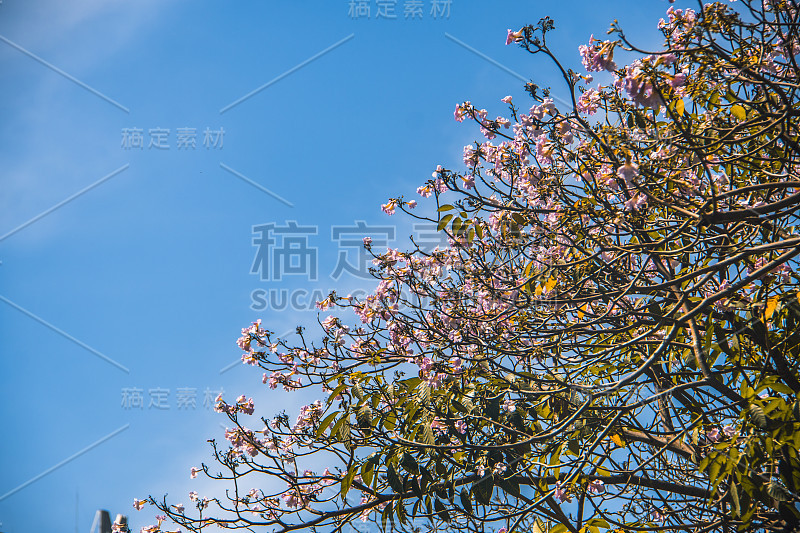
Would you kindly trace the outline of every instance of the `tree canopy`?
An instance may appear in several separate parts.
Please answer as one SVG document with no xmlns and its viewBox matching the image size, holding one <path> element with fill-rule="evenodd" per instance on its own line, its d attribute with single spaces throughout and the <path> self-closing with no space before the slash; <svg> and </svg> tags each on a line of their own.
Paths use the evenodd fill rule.
<svg viewBox="0 0 800 533">
<path fill-rule="evenodd" d="M 382 209 L 436 222 L 451 240 L 448 249 L 372 250 L 377 289 L 362 301 L 333 294 L 317 305 L 323 311 L 319 341 L 299 327 L 294 341 L 278 337 L 259 321 L 244 329 L 238 342 L 245 363 L 263 369 L 263 386 L 319 395 L 296 416 L 255 418 L 253 400 L 217 398 L 217 409 L 230 419 L 226 445 L 212 444 L 217 465 L 205 465 L 192 471 L 219 480 L 228 488 L 226 499 L 193 494 L 190 511 L 164 499 L 148 498 L 164 515 L 148 531 L 158 531 L 167 519 L 193 532 L 212 525 L 254 531 L 340 531 L 361 519 L 385 530 L 582 533 L 609 531 L 791 531 L 800 525 L 800 370 L 797 209 L 800 204 L 800 133 L 798 5 L 792 0 L 743 1 L 669 10 L 658 26 L 665 40 L 661 50 L 641 50 L 614 24 L 608 40 L 592 40 L 579 48 L 584 68 L 574 71 L 547 46 L 554 22 L 547 18 L 506 35 L 507 42 L 554 64 L 561 84 L 552 90 L 527 84 L 528 104 L 504 98 L 508 116 L 491 119 L 486 111 L 466 101 L 455 108 L 456 121 L 476 124 L 484 138 L 464 148 L 461 171 L 440 166 L 418 190 L 421 200 L 391 198 Z"/>
</svg>

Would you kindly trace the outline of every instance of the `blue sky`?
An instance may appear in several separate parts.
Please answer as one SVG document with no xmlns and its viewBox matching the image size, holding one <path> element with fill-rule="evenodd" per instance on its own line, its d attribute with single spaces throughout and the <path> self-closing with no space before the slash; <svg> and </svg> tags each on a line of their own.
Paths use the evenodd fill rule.
<svg viewBox="0 0 800 533">
<path fill-rule="evenodd" d="M 254 396 L 258 415 L 269 417 L 284 408 L 292 418 L 298 406 L 316 400 L 267 390 L 255 370 L 236 364 L 238 330 L 257 318 L 278 334 L 317 320 L 310 295 L 373 289 L 358 271 L 358 250 L 347 246 L 347 229 L 362 221 L 378 236 L 393 227 L 399 248 L 415 230 L 410 220 L 385 216 L 379 209 L 389 196 L 412 196 L 438 164 L 461 169 L 461 149 L 480 135 L 473 127 L 453 122 L 454 105 L 468 99 L 494 116 L 506 111 L 499 99 L 509 94 L 524 108 L 527 102 L 519 76 L 544 85 L 554 83 L 549 64 L 505 43 L 505 32 L 548 15 L 557 21 L 551 43 L 575 69 L 580 66 L 577 46 L 604 32 L 615 17 L 639 43 L 658 43 L 655 25 L 669 5 L 666 1 L 555 2 L 451 0 L 448 14 L 431 15 L 432 0 L 423 0 L 422 18 L 404 18 L 405 0 L 393 2 L 397 19 L 376 18 L 380 3 L 370 0 L 370 16 L 351 17 L 348 0 L 229 2 L 196 1 L 4 0 L 0 4 L 0 184 L 0 380 L 5 399 L 0 408 L 4 432 L 0 469 L 0 528 L 1 532 L 89 530 L 96 508 L 129 514 L 134 531 L 152 522 L 153 512 L 132 510 L 132 498 L 169 493 L 171 501 L 188 503 L 187 491 L 214 492 L 213 484 L 189 478 L 189 468 L 210 460 L 209 438 L 222 439 L 224 419 L 204 405 L 206 393 Z M 268 260 L 291 247 L 291 237 L 300 238 L 294 274 L 273 268 L 250 273 L 259 250 Z M 254 247 L 254 226 L 273 224 L 274 246 Z M 285 293 L 299 305 L 278 309 L 262 303 Z M 330 277 L 342 256 L 357 272 Z M 310 231 L 287 236 L 288 220 Z M 316 265 L 316 281 L 306 267 Z"/>
</svg>

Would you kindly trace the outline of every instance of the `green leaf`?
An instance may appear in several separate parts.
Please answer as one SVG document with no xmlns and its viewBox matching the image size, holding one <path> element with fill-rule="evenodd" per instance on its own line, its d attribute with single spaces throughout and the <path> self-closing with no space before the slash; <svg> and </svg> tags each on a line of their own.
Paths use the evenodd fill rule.
<svg viewBox="0 0 800 533">
<path fill-rule="evenodd" d="M 323 434 L 337 415 L 341 413 L 339 410 L 335 412 L 330 414 L 323 419 L 318 427 L 316 431 L 316 436 L 319 437 Z"/>
<path fill-rule="evenodd" d="M 410 476 L 410 485 L 412 490 L 420 501 L 423 497 L 422 489 L 419 482 L 416 476 Z"/>
<path fill-rule="evenodd" d="M 329 405 L 333 402 L 335 398 L 339 396 L 342 391 L 346 388 L 347 388 L 347 384 L 346 383 L 342 383 L 333 390 L 329 396 L 327 400 L 328 405 Z"/>
<path fill-rule="evenodd" d="M 363 391 L 360 385 L 356 383 L 351 389 L 352 394 L 360 401 L 363 400 Z"/>
<path fill-rule="evenodd" d="M 767 429 L 768 425 L 768 419 L 764 411 L 758 404 L 753 404 L 748 407 L 748 412 L 752 421 L 754 425 L 761 429 Z"/>
<path fill-rule="evenodd" d="M 454 208 L 454 206 L 449 204 L 444 204 L 438 208 L 438 212 L 443 212 L 447 211 L 455 209 Z"/>
<path fill-rule="evenodd" d="M 452 405 L 456 408 L 456 410 L 463 413 L 467 413 L 469 412 L 463 404 L 457 400 L 453 399 L 451 401 Z"/>
<path fill-rule="evenodd" d="M 370 428 L 372 419 L 372 409 L 368 404 L 364 404 L 357 410 L 356 417 L 358 424 L 361 428 Z"/>
<path fill-rule="evenodd" d="M 397 506 L 395 507 L 397 516 L 400 521 L 401 524 L 405 524 L 407 521 L 407 517 L 406 512 L 405 505 L 402 504 L 402 502 L 398 502 Z"/>
<path fill-rule="evenodd" d="M 772 498 L 778 501 L 787 501 L 788 499 L 786 492 L 775 478 L 768 483 L 767 490 L 768 495 Z"/>
<path fill-rule="evenodd" d="M 392 525 L 393 523 L 393 502 L 389 501 L 387 506 L 383 510 L 381 519 L 382 525 L 382 530 L 387 531 L 386 527 L 388 518 L 392 517 Z"/>
<path fill-rule="evenodd" d="M 470 494 L 466 489 L 462 489 L 460 493 L 460 499 L 462 506 L 470 515 L 473 514 L 473 510 L 471 500 Z"/>
<path fill-rule="evenodd" d="M 568 440 L 568 444 L 567 448 L 573 455 L 578 456 L 580 455 L 580 443 L 577 439 L 573 439 L 569 441 Z"/>
<path fill-rule="evenodd" d="M 396 417 L 395 412 L 391 411 L 381 419 L 383 424 L 383 425 L 387 430 L 392 431 L 396 428 Z"/>
<path fill-rule="evenodd" d="M 519 497 L 521 494 L 519 484 L 512 479 L 501 479 L 498 484 L 504 491 L 510 494 L 515 497 Z"/>
<path fill-rule="evenodd" d="M 736 105 L 731 106 L 730 110 L 733 115 L 738 119 L 745 122 L 747 114 L 745 109 L 740 105 L 736 104 Z"/>
<path fill-rule="evenodd" d="M 426 382 L 422 381 L 416 386 L 415 400 L 417 404 L 422 405 L 426 404 L 430 398 L 431 390 L 429 386 Z"/>
<path fill-rule="evenodd" d="M 741 510 L 737 484 L 735 480 L 731 480 L 730 487 L 730 492 L 732 507 L 735 512 L 735 516 L 741 516 Z"/>
<path fill-rule="evenodd" d="M 344 417 L 341 421 L 342 423 L 338 431 L 338 437 L 339 439 L 348 451 L 352 451 L 351 430 L 350 426 L 350 422 Z"/>
<path fill-rule="evenodd" d="M 432 445 L 435 443 L 435 439 L 432 428 L 430 424 L 424 424 L 422 430 L 422 442 L 425 444 Z"/>
<path fill-rule="evenodd" d="M 419 468 L 417 462 L 411 454 L 404 452 L 401 457 L 400 464 L 405 470 L 415 475 L 419 473 Z"/>
<path fill-rule="evenodd" d="M 713 458 L 707 472 L 709 477 L 709 482 L 713 485 L 715 485 L 718 477 L 724 464 L 722 459 L 719 455 Z"/>
<path fill-rule="evenodd" d="M 365 461 L 362 465 L 361 471 L 361 475 L 363 482 L 365 486 L 370 486 L 372 482 L 373 478 L 374 470 L 375 465 L 369 461 Z"/>
<path fill-rule="evenodd" d="M 500 398 L 498 397 L 487 399 L 486 406 L 486 415 L 494 420 L 498 420 L 500 416 Z"/>
<path fill-rule="evenodd" d="M 559 524 L 555 526 L 551 528 L 550 527 L 549 533 L 564 533 L 569 530 L 568 529 L 564 524 Z"/>
<path fill-rule="evenodd" d="M 447 509 L 444 505 L 439 499 L 434 499 L 434 508 L 440 518 L 446 522 L 451 522 L 451 517 Z"/>
<path fill-rule="evenodd" d="M 397 474 L 392 464 L 390 462 L 387 466 L 387 480 L 390 486 L 395 493 L 400 493 L 404 492 L 403 484 Z"/>
<path fill-rule="evenodd" d="M 445 228 L 448 224 L 453 218 L 453 214 L 449 214 L 442 217 L 442 218 L 439 222 L 437 227 L 437 231 L 440 231 Z"/>
<path fill-rule="evenodd" d="M 476 501 L 485 505 L 490 504 L 494 486 L 492 476 L 487 476 L 481 480 L 474 483 L 472 487 L 472 491 L 475 496 Z"/>
<path fill-rule="evenodd" d="M 597 527 L 601 527 L 606 529 L 610 529 L 610 524 L 605 520 L 601 518 L 591 518 L 587 523 L 588 525 Z"/>
<path fill-rule="evenodd" d="M 342 498 L 345 498 L 352 484 L 352 482 L 355 476 L 356 472 L 355 468 L 354 468 L 346 473 L 341 483 L 340 491 Z"/>
</svg>

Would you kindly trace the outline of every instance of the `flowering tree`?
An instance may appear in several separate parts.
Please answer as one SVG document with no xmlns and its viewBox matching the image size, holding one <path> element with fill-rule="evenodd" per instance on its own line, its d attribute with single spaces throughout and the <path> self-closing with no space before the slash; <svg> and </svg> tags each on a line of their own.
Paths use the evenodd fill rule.
<svg viewBox="0 0 800 533">
<path fill-rule="evenodd" d="M 232 529 L 339 531 L 360 519 L 384 529 L 520 532 L 791 530 L 798 526 L 800 491 L 800 345 L 797 261 L 800 237 L 795 228 L 800 197 L 798 14 L 795 1 L 767 0 L 761 6 L 746 0 L 731 7 L 721 3 L 698 5 L 697 10 L 670 8 L 659 26 L 666 44 L 655 53 L 639 49 L 614 25 L 609 32 L 616 40 L 592 40 L 579 49 L 585 72 L 569 70 L 547 47 L 552 20 L 508 32 L 507 41 L 555 63 L 569 104 L 557 107 L 547 90 L 527 85 L 534 106 L 524 111 L 507 96 L 508 117 L 492 118 L 468 102 L 456 106 L 455 120 L 476 122 L 486 140 L 464 148 L 465 171 L 439 168 L 417 192 L 436 208 L 434 218 L 413 214 L 416 202 L 395 197 L 382 208 L 433 221 L 451 238 L 447 250 L 374 251 L 377 289 L 363 301 L 332 294 L 317 307 L 355 311 L 355 321 L 338 314 L 321 320 L 323 339 L 312 343 L 301 328 L 295 342 L 277 338 L 257 321 L 238 339 L 245 363 L 262 368 L 265 387 L 315 391 L 325 397 L 303 408 L 294 422 L 286 414 L 252 425 L 253 400 L 217 401 L 217 409 L 231 420 L 225 447 L 213 446 L 222 473 L 206 465 L 191 470 L 229 483 L 225 499 L 190 495 L 195 510 L 149 498 L 163 514 L 153 532 L 168 518 L 193 532 L 213 524 Z M 614 55 L 631 57 L 626 66 L 617 66 Z"/>
</svg>

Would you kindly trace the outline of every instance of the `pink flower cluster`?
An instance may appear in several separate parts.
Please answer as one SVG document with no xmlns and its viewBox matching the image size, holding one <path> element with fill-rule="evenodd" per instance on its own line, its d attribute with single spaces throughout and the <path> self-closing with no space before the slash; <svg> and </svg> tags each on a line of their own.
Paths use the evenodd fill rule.
<svg viewBox="0 0 800 533">
<path fill-rule="evenodd" d="M 601 42 L 595 39 L 591 35 L 589 45 L 580 45 L 579 52 L 584 66 L 588 72 L 600 72 L 605 70 L 612 71 L 616 70 L 616 65 L 613 60 L 613 51 L 615 43 L 608 41 Z"/>
<path fill-rule="evenodd" d="M 239 455 L 246 453 L 252 457 L 258 455 L 259 451 L 259 447 L 264 447 L 264 444 L 255 435 L 254 431 L 244 428 L 225 429 L 225 438 L 230 442 L 234 452 Z"/>
<path fill-rule="evenodd" d="M 624 90 L 634 103 L 658 111 L 663 104 L 663 99 L 646 72 L 642 61 L 636 61 L 624 68 L 620 76 L 618 76 L 615 82 L 615 87 L 620 90 Z"/>
<path fill-rule="evenodd" d="M 223 399 L 220 393 L 215 400 L 215 411 L 232 415 L 241 412 L 248 415 L 252 415 L 254 411 L 254 402 L 252 398 L 246 399 L 244 395 L 238 397 L 235 404 L 231 405 L 227 404 Z"/>
<path fill-rule="evenodd" d="M 582 93 L 577 102 L 576 108 L 578 112 L 590 115 L 595 114 L 601 101 L 601 95 L 596 89 L 590 88 Z"/>
</svg>

